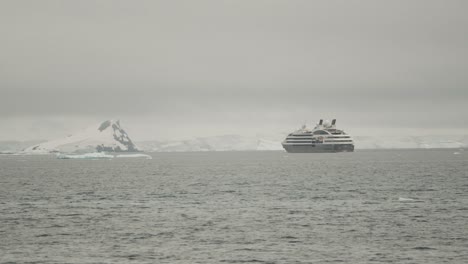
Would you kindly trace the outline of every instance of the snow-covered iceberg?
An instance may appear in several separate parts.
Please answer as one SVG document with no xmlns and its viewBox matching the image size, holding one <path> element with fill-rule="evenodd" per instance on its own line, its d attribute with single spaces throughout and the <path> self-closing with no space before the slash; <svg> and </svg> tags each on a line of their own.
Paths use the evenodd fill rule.
<svg viewBox="0 0 468 264">
<path fill-rule="evenodd" d="M 25 149 L 24 152 L 37 154 L 58 153 L 87 153 L 107 151 L 108 152 L 137 152 L 139 150 L 122 127 L 121 126 L 119 120 L 108 120 L 98 125 L 91 127 L 75 134 L 67 137 L 54 140 L 35 145 Z"/>
</svg>

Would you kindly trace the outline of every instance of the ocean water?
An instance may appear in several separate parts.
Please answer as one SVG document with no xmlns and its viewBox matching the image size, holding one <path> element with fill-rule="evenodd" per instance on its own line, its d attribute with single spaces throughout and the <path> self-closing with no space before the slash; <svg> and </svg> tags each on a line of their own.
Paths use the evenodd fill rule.
<svg viewBox="0 0 468 264">
<path fill-rule="evenodd" d="M 152 154 L 153 159 L 126 158 L 107 160 L 61 160 L 51 156 L 22 156 L 0 155 L 0 263 L 426 263 L 468 263 L 468 151 L 454 154 L 455 150 L 404 150 L 400 151 L 360 151 L 353 153 L 325 154 L 290 154 L 283 152 L 236 152 L 164 153 Z"/>
</svg>

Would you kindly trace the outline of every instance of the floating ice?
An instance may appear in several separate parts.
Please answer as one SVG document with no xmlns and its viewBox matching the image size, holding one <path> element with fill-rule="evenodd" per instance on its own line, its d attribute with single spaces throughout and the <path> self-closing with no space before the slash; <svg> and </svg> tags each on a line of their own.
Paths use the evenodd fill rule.
<svg viewBox="0 0 468 264">
<path fill-rule="evenodd" d="M 145 154 L 122 154 L 115 156 L 118 158 L 141 158 L 152 159 L 152 156 Z"/>
<path fill-rule="evenodd" d="M 112 155 L 108 155 L 103 152 L 95 152 L 93 153 L 89 153 L 77 155 L 58 154 L 57 153 L 57 158 L 60 159 L 110 159 L 115 157 Z"/>
<path fill-rule="evenodd" d="M 400 197 L 399 196 L 398 201 L 403 202 L 407 202 L 416 201 L 414 199 L 408 198 Z"/>
<path fill-rule="evenodd" d="M 123 158 L 142 158 L 151 159 L 153 158 L 149 155 L 136 153 L 138 154 L 127 154 L 113 155 L 107 154 L 104 152 L 92 152 L 94 153 L 76 154 L 57 154 L 57 158 L 60 159 L 102 159 Z"/>
</svg>

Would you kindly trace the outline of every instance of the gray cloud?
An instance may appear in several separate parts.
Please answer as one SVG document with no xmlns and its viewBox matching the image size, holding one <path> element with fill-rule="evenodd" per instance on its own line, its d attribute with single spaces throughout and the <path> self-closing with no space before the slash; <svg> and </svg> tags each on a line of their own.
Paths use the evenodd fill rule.
<svg viewBox="0 0 468 264">
<path fill-rule="evenodd" d="M 133 125 L 141 127 L 149 120 L 168 126 L 204 126 L 211 130 L 212 125 L 235 122 L 240 130 L 256 125 L 274 127 L 278 122 L 287 126 L 310 117 L 338 116 L 344 119 L 368 120 L 367 125 L 374 127 L 416 127 L 428 129 L 444 126 L 467 128 L 461 121 L 468 118 L 468 45 L 468 18 L 465 14 L 468 4 L 464 1 L 203 1 L 75 1 L 71 2 L 53 1 L 5 1 L 0 4 L 0 119 L 28 118 L 32 120 L 45 120 L 57 115 L 93 119 L 118 116 L 137 121 Z"/>
</svg>

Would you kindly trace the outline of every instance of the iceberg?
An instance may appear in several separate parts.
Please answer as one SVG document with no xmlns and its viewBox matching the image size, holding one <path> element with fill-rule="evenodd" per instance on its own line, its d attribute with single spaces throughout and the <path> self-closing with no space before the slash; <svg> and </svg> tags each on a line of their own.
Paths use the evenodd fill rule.
<svg viewBox="0 0 468 264">
<path fill-rule="evenodd" d="M 70 136 L 53 140 L 35 145 L 25 149 L 24 152 L 28 153 L 39 154 L 62 153 L 80 153 L 101 152 L 105 151 L 110 152 L 138 152 L 139 150 L 127 134 L 122 128 L 120 122 L 117 120 L 107 120 L 100 124 L 96 125 Z"/>
</svg>

